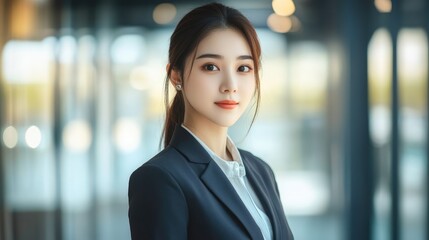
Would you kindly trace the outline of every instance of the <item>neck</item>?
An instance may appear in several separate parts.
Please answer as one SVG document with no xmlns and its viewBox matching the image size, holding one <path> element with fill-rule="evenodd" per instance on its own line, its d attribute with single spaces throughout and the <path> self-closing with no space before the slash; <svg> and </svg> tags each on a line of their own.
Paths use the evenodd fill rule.
<svg viewBox="0 0 429 240">
<path fill-rule="evenodd" d="M 230 154 L 227 150 L 226 144 L 227 140 L 227 132 L 228 128 L 219 126 L 213 123 L 209 124 L 198 124 L 197 122 L 187 121 L 185 120 L 183 124 L 188 129 L 200 139 L 217 155 L 223 159 L 228 160 L 233 160 Z"/>
</svg>

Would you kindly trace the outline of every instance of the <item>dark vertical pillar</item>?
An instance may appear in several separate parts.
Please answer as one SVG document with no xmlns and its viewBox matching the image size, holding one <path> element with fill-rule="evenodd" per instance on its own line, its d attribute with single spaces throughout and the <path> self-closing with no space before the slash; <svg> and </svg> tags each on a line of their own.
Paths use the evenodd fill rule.
<svg viewBox="0 0 429 240">
<path fill-rule="evenodd" d="M 95 82 L 93 98 L 94 100 L 94 111 L 97 115 L 93 119 L 94 136 L 99 136 L 94 138 L 93 146 L 96 174 L 100 174 L 101 166 L 105 164 L 113 165 L 116 170 L 117 151 L 112 147 L 112 141 L 102 137 L 112 135 L 112 126 L 115 118 L 116 100 L 116 96 L 114 76 L 114 69 L 109 52 L 113 41 L 115 37 L 115 30 L 121 27 L 117 25 L 118 19 L 117 15 L 122 9 L 121 1 L 111 0 L 104 0 L 99 2 L 96 11 L 95 25 L 97 42 L 95 61 L 95 67 L 101 71 L 97 71 L 97 81 Z M 112 219 L 106 219 L 106 216 L 116 216 L 117 206 L 115 198 L 105 198 L 97 197 L 97 200 L 104 204 L 97 204 L 97 218 L 98 230 L 102 229 L 104 231 L 98 233 L 99 239 L 105 239 L 107 235 L 109 239 L 115 239 L 118 235 Z M 109 188 L 113 189 L 117 188 L 113 180 Z M 110 173 L 115 181 L 116 179 L 115 170 Z M 100 178 L 96 178 L 95 184 L 100 184 Z M 104 70 L 109 68 L 109 72 Z"/>
<path fill-rule="evenodd" d="M 427 126 L 426 129 L 426 168 L 426 199 L 426 211 L 425 226 L 426 224 L 425 231 L 425 240 L 429 240 L 429 175 L 428 177 L 429 171 L 429 126 Z M 427 87 L 426 112 L 429 113 L 429 77 L 427 77 L 426 81 Z M 427 15 L 426 24 L 425 23 L 426 34 L 429 35 L 429 15 Z M 429 12 L 429 4 L 426 0 L 425 5 L 425 13 Z M 427 67 L 429 70 L 429 65 Z M 429 52 L 426 53 L 429 55 Z"/>
<path fill-rule="evenodd" d="M 93 141 L 90 147 L 89 152 L 89 171 L 90 181 L 91 203 L 91 207 L 89 211 L 90 223 L 91 224 L 90 237 L 95 240 L 101 239 L 98 233 L 99 233 L 98 214 L 99 210 L 98 206 L 97 181 L 97 175 L 96 152 L 95 144 L 97 135 L 96 128 L 96 110 L 95 99 L 96 90 L 95 92 L 96 84 L 96 79 L 90 79 L 91 83 L 89 85 L 90 89 L 93 93 L 88 101 L 90 106 L 89 109 L 88 118 L 91 128 L 93 132 Z M 100 1 L 94 1 L 92 2 L 88 2 L 86 6 L 86 20 L 85 25 L 90 29 L 89 33 L 94 36 L 96 32 L 95 25 L 96 9 Z M 95 56 L 90 56 L 92 57 L 91 62 L 94 63 L 95 61 Z"/>
<path fill-rule="evenodd" d="M 391 224 L 390 228 L 391 230 L 391 240 L 398 240 L 400 236 L 400 223 L 399 208 L 400 204 L 399 165 L 399 155 L 400 151 L 399 134 L 399 123 L 398 125 L 399 110 L 398 78 L 397 69 L 397 42 L 400 19 L 400 9 L 399 0 L 392 0 L 392 11 L 388 22 L 390 31 L 392 38 L 392 83 L 391 102 L 392 113 L 391 119 L 392 123 L 391 136 L 391 143 L 392 147 L 391 158 Z"/>
<path fill-rule="evenodd" d="M 5 0 L 0 0 L 0 239 L 6 239 L 6 233 L 5 226 L 6 228 L 5 219 L 6 210 L 5 201 L 5 176 L 3 167 L 4 163 L 3 159 L 4 149 L 2 142 L 2 132 L 1 130 L 4 125 L 4 115 L 3 117 L 5 103 L 4 94 L 2 67 L 2 54 L 5 43 L 5 24 L 6 20 Z"/>
<path fill-rule="evenodd" d="M 53 103 L 53 135 L 54 157 L 55 185 L 55 212 L 54 216 L 55 220 L 55 240 L 63 240 L 63 221 L 62 204 L 62 200 L 61 161 L 61 131 L 62 127 L 61 114 L 61 98 L 59 78 L 59 43 L 57 43 L 55 47 L 55 61 L 56 65 L 54 74 L 53 95 L 54 102 Z M 62 5 L 63 1 L 59 0 L 55 0 L 51 3 L 53 16 L 52 14 L 53 27 L 57 34 L 61 27 L 62 13 L 63 7 Z M 59 38 L 57 35 L 57 41 Z"/>
<path fill-rule="evenodd" d="M 345 115 L 344 133 L 345 147 L 345 176 L 346 182 L 345 186 L 346 230 L 345 239 L 354 240 L 371 239 L 372 215 L 373 180 L 373 173 L 369 132 L 369 111 L 367 59 L 368 45 L 370 37 L 370 28 L 368 15 L 374 2 L 370 0 L 363 0 L 359 1 L 351 0 L 339 1 L 342 5 L 341 26 L 341 31 L 344 47 L 345 97 L 344 111 Z"/>
<path fill-rule="evenodd" d="M 11 0 L 0 0 L 0 239 L 8 240 L 9 225 L 8 224 L 9 218 L 7 205 L 6 198 L 6 187 L 5 166 L 4 151 L 5 149 L 2 138 L 3 133 L 1 130 L 4 125 L 5 121 L 5 109 L 6 101 L 4 83 L 2 67 L 3 63 L 2 60 L 3 50 L 6 43 L 7 37 L 7 24 L 9 23 L 8 19 L 9 15 L 7 9 L 9 8 Z"/>
</svg>

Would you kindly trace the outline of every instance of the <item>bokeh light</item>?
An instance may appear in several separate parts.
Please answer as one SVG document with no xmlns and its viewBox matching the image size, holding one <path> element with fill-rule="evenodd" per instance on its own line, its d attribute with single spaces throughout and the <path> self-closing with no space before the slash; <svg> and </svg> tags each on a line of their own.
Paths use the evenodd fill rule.
<svg viewBox="0 0 429 240">
<path fill-rule="evenodd" d="M 386 13 L 391 12 L 392 8 L 392 4 L 391 0 L 375 0 L 374 3 L 374 4 L 376 8 L 379 12 Z"/>
<path fill-rule="evenodd" d="M 141 142 L 141 128 L 136 120 L 131 118 L 120 118 L 116 123 L 114 127 L 114 140 L 117 147 L 121 152 L 128 153 L 136 150 Z"/>
<path fill-rule="evenodd" d="M 156 6 L 153 12 L 153 18 L 156 23 L 161 24 L 167 24 L 171 22 L 175 17 L 177 12 L 176 8 L 173 4 L 167 3 L 163 3 Z"/>
<path fill-rule="evenodd" d="M 295 5 L 292 0 L 273 0 L 272 5 L 272 7 L 275 13 L 281 16 L 288 16 L 292 15 L 295 11 Z"/>
<path fill-rule="evenodd" d="M 127 35 L 123 35 L 119 37 L 114 41 L 112 45 L 111 52 L 112 59 L 114 63 L 123 64 L 131 64 L 135 63 L 139 60 L 144 56 L 145 39 L 141 36 L 136 34 L 129 34 Z"/>
<path fill-rule="evenodd" d="M 272 30 L 279 33 L 285 33 L 291 30 L 292 28 L 292 20 L 288 17 L 281 16 L 274 13 L 270 15 L 267 20 L 267 24 L 271 30 Z"/>
<path fill-rule="evenodd" d="M 10 148 L 14 148 L 17 144 L 18 142 L 18 133 L 15 127 L 12 126 L 8 126 L 3 132 L 3 141 L 6 147 Z"/>
<path fill-rule="evenodd" d="M 75 120 L 70 122 L 65 126 L 62 137 L 65 147 L 69 150 L 75 152 L 84 152 L 88 150 L 91 144 L 92 140 L 92 132 L 90 127 L 87 121 L 81 120 Z"/>
<path fill-rule="evenodd" d="M 25 134 L 25 139 L 27 146 L 34 149 L 37 148 L 40 144 L 42 139 L 42 135 L 40 129 L 36 126 L 33 125 L 28 128 Z"/>
</svg>

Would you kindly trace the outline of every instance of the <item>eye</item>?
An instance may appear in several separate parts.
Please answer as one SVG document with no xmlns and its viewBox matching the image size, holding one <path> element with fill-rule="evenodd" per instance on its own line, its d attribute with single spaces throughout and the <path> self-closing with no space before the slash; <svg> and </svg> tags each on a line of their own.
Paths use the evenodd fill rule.
<svg viewBox="0 0 429 240">
<path fill-rule="evenodd" d="M 207 64 L 202 67 L 204 69 L 202 70 L 211 71 L 218 71 L 219 69 L 218 67 L 213 64 Z"/>
<path fill-rule="evenodd" d="M 249 72 L 253 69 L 248 66 L 244 65 L 242 67 L 241 65 L 238 69 L 239 72 Z"/>
</svg>

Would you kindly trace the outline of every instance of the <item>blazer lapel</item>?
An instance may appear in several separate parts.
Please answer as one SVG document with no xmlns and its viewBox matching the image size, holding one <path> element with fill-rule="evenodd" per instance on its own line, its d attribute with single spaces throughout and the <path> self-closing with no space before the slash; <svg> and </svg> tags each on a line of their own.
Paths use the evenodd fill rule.
<svg viewBox="0 0 429 240">
<path fill-rule="evenodd" d="M 205 164 L 206 166 L 202 171 L 200 178 L 206 186 L 240 221 L 253 239 L 263 239 L 263 236 L 258 226 L 231 184 L 220 168 L 211 158 L 207 152 L 198 142 L 193 136 L 180 126 L 177 126 L 174 131 L 170 145 L 184 155 L 187 160 L 194 163 Z"/>
<path fill-rule="evenodd" d="M 224 203 L 231 212 L 240 220 L 251 236 L 255 239 L 263 239 L 262 233 L 251 215 L 234 189 L 231 184 L 222 171 L 216 164 L 214 161 L 209 162 L 205 171 L 201 176 L 202 180 L 205 184 L 220 201 Z"/>
<path fill-rule="evenodd" d="M 245 157 L 242 153 L 241 155 L 245 163 L 246 171 L 246 175 L 248 179 L 259 199 L 263 207 L 265 212 L 269 218 L 272 226 L 273 234 L 273 239 L 282 239 L 281 232 L 279 228 L 279 224 L 277 220 L 278 217 L 275 211 L 275 207 L 273 201 L 267 197 L 270 196 L 275 196 L 275 192 L 269 194 L 268 189 L 264 183 L 265 181 L 255 168 L 249 161 L 245 161 Z"/>
</svg>

